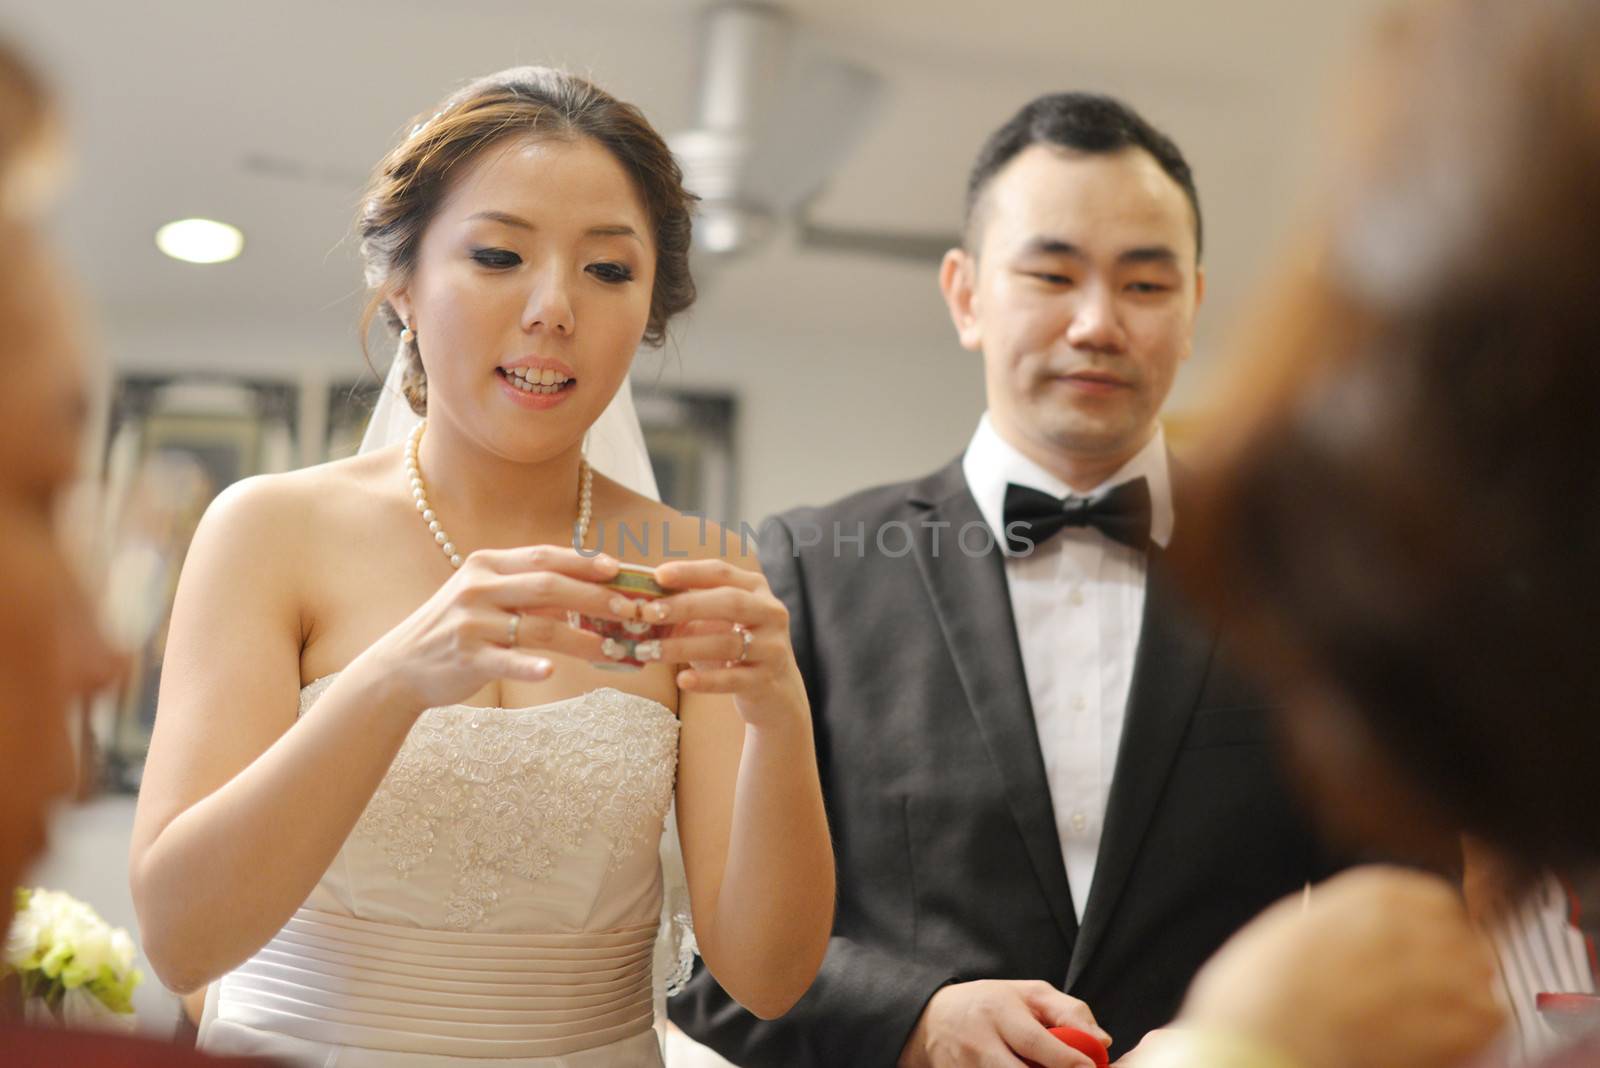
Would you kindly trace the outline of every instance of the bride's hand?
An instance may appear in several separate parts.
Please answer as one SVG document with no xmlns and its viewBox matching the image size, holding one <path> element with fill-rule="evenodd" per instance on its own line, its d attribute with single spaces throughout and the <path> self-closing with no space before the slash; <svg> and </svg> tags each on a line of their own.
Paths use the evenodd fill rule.
<svg viewBox="0 0 1600 1068">
<path fill-rule="evenodd" d="M 672 635 L 660 641 L 661 661 L 689 665 L 676 676 L 680 690 L 697 693 L 719 693 L 732 695 L 745 722 L 758 726 L 808 706 L 790 639 L 788 610 L 770 589 L 763 575 L 720 560 L 672 561 L 655 568 L 658 583 L 673 592 L 646 605 L 641 614 L 646 621 L 674 623 Z"/>
<path fill-rule="evenodd" d="M 378 670 L 388 685 L 396 686 L 417 711 L 463 701 L 492 680 L 507 679 L 534 682 L 548 678 L 554 669 L 550 660 L 538 653 L 559 653 L 591 661 L 603 661 L 600 636 L 567 624 L 568 612 L 621 620 L 638 618 L 635 603 L 601 585 L 617 575 L 618 561 L 606 555 L 587 557 L 570 548 L 543 545 L 502 550 L 481 550 L 468 555 L 454 575 L 429 599 L 358 658 Z"/>
</svg>

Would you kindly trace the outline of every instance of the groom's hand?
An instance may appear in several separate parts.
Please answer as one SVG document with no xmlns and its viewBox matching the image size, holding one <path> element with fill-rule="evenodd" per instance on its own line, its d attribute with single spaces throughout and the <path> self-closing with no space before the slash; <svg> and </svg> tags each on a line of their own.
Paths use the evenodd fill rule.
<svg viewBox="0 0 1600 1068">
<path fill-rule="evenodd" d="M 1098 1025 L 1086 1004 L 1041 981 L 982 980 L 943 987 L 928 1002 L 898 1060 L 899 1068 L 1017 1068 L 1020 1057 L 1046 1068 L 1094 1068 L 1090 1059 L 1047 1033 L 1050 1026 L 1072 1026 L 1101 1038 L 1109 1046 L 1111 1039 Z"/>
</svg>

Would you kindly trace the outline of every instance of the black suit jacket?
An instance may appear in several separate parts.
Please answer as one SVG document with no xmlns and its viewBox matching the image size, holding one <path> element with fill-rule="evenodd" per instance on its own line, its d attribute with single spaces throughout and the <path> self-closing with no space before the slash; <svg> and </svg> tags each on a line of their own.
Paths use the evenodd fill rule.
<svg viewBox="0 0 1600 1068">
<path fill-rule="evenodd" d="M 1145 614 L 1096 870 L 1081 924 L 1074 914 L 999 550 L 968 553 L 993 544 L 957 461 L 923 480 L 866 491 L 825 508 L 794 510 L 763 524 L 759 553 L 771 586 L 791 612 L 793 643 L 813 708 L 821 777 L 837 851 L 839 894 L 834 932 L 818 980 L 790 1013 L 763 1023 L 732 1002 L 703 968 L 668 1011 L 678 1025 L 740 1066 L 892 1066 L 929 997 L 944 984 L 983 978 L 1042 979 L 1087 1002 L 1121 1054 L 1174 1015 L 1189 981 L 1202 962 L 1257 911 L 1328 869 L 1276 770 L 1262 700 L 1223 664 L 1214 628 L 1186 612 L 1154 549 L 1150 562 Z"/>
</svg>

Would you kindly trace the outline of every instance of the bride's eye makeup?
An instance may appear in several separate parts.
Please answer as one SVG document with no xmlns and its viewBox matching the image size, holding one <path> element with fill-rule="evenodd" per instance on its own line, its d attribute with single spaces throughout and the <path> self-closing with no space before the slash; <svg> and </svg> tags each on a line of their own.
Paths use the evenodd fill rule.
<svg viewBox="0 0 1600 1068">
<path fill-rule="evenodd" d="M 505 249 L 495 248 L 473 248 L 470 253 L 472 259 L 484 266 L 497 269 L 505 269 L 517 266 L 522 262 L 521 257 L 515 253 Z"/>
<path fill-rule="evenodd" d="M 591 265 L 587 269 L 590 273 L 604 282 L 612 284 L 620 284 L 632 280 L 634 276 L 633 270 L 626 264 L 618 262 L 603 262 Z"/>
</svg>

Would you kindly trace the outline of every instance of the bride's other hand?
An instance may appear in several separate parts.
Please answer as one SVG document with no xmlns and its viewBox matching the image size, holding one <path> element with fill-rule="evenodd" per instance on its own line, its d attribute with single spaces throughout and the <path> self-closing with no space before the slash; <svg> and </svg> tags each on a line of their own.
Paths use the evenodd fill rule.
<svg viewBox="0 0 1600 1068">
<path fill-rule="evenodd" d="M 543 545 L 473 552 L 437 592 L 357 659 L 380 671 L 406 697 L 406 703 L 423 709 L 460 702 L 497 678 L 541 682 L 555 670 L 546 654 L 555 653 L 592 661 L 603 661 L 600 636 L 567 623 L 569 612 L 620 620 L 637 618 L 636 604 L 602 585 L 618 574 L 618 561 L 604 554 L 588 557 L 570 548 Z"/>
<path fill-rule="evenodd" d="M 834 862 L 821 791 L 809 705 L 791 641 L 788 608 L 772 593 L 754 552 L 742 552 L 724 559 L 673 560 L 655 568 L 656 581 L 671 592 L 642 608 L 645 622 L 671 624 L 669 636 L 660 640 L 660 660 L 678 665 L 680 727 L 677 808 L 697 942 L 705 965 L 727 993 L 756 1016 L 770 1020 L 791 1009 L 816 977 L 828 945 L 834 910 Z"/>
<path fill-rule="evenodd" d="M 788 609 L 771 591 L 762 572 L 740 567 L 723 559 L 666 562 L 655 570 L 658 583 L 673 592 L 646 605 L 641 612 L 645 621 L 675 624 L 672 636 L 660 641 L 660 658 L 667 662 L 687 665 L 677 676 L 678 687 L 685 692 L 732 694 L 743 719 L 755 727 L 772 717 L 807 709 L 805 690 L 791 646 Z"/>
</svg>

